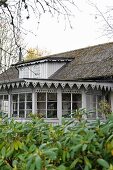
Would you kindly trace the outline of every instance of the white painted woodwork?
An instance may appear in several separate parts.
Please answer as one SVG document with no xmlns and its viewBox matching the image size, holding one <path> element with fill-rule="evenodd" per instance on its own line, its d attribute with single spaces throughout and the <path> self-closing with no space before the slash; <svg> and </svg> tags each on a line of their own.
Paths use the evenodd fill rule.
<svg viewBox="0 0 113 170">
<path fill-rule="evenodd" d="M 82 108 L 85 109 L 86 109 L 86 94 L 84 88 L 82 91 Z"/>
<path fill-rule="evenodd" d="M 31 88 L 15 88 L 14 90 L 13 88 L 12 94 L 21 93 L 32 93 L 32 92 Z"/>
<path fill-rule="evenodd" d="M 45 122 L 50 123 L 53 125 L 59 125 L 59 119 L 54 119 L 56 118 L 46 119 L 48 118 L 44 119 Z"/>
<path fill-rule="evenodd" d="M 12 113 L 11 106 L 11 102 L 12 104 L 11 99 L 11 94 L 9 94 L 8 97 L 8 118 L 12 117 L 11 116 L 11 111 Z"/>
<path fill-rule="evenodd" d="M 86 96 L 85 89 L 83 89 L 82 92 L 82 109 L 86 109 L 87 105 Z M 83 115 L 84 119 L 86 119 L 86 115 Z"/>
<path fill-rule="evenodd" d="M 61 62 L 57 63 L 59 62 L 56 62 L 52 63 L 47 63 L 47 79 L 49 77 L 59 69 L 65 64 L 65 62 Z"/>
<path fill-rule="evenodd" d="M 42 78 L 46 79 L 56 72 L 56 71 L 62 67 L 66 62 L 58 62 L 54 61 L 56 62 L 47 62 L 36 64 L 38 65 L 24 66 L 19 68 L 19 78 Z"/>
<path fill-rule="evenodd" d="M 62 122 L 62 95 L 61 88 L 60 86 L 57 90 L 57 116 L 59 120 L 59 123 L 61 126 Z"/>
<path fill-rule="evenodd" d="M 111 91 L 111 96 L 110 94 L 111 100 L 111 110 L 113 113 L 113 91 Z"/>
<path fill-rule="evenodd" d="M 35 89 L 33 89 L 32 92 L 32 114 L 35 114 L 36 112 L 36 96 Z"/>
</svg>

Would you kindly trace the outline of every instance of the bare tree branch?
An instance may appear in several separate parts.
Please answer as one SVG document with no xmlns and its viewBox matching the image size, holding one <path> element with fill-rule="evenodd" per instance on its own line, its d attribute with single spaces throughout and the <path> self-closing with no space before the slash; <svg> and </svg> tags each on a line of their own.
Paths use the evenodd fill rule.
<svg viewBox="0 0 113 170">
<path fill-rule="evenodd" d="M 40 22 L 40 16 L 44 13 L 49 13 L 53 16 L 57 15 L 58 17 L 60 16 L 64 16 L 64 20 L 67 22 L 68 20 L 68 24 L 69 24 L 71 28 L 70 16 L 72 16 L 71 10 L 71 6 L 76 6 L 73 0 L 8 0 L 0 0 L 0 8 L 4 13 L 6 15 L 11 18 L 10 19 L 8 22 L 12 25 L 12 29 L 14 36 L 15 40 L 15 44 L 19 47 L 20 45 L 16 40 L 17 32 L 21 32 L 22 31 L 19 23 L 23 21 L 25 18 L 25 14 L 27 19 L 29 19 L 32 15 L 33 13 L 37 20 L 38 25 Z"/>
<path fill-rule="evenodd" d="M 106 11 L 102 12 L 100 8 L 99 10 L 99 8 L 96 4 L 92 3 L 93 2 L 89 0 L 88 2 L 89 2 L 91 6 L 92 6 L 96 9 L 97 13 L 95 17 L 95 19 L 101 18 L 101 21 L 98 21 L 102 24 L 103 21 L 103 26 L 101 30 L 103 30 L 104 34 L 101 36 L 106 36 L 110 38 L 113 36 L 113 7 L 112 6 L 108 7 L 110 8 L 106 7 L 108 9 Z"/>
</svg>

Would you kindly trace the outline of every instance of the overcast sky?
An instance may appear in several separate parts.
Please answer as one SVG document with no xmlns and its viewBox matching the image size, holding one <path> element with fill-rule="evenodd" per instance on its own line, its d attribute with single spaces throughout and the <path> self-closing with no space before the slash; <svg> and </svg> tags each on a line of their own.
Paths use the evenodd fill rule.
<svg viewBox="0 0 113 170">
<path fill-rule="evenodd" d="M 70 18 L 71 20 L 72 30 L 69 26 L 67 22 L 66 29 L 65 28 L 65 23 L 63 19 L 64 18 L 59 18 L 59 23 L 55 16 L 53 19 L 50 15 L 46 14 L 42 15 L 38 29 L 36 29 L 33 19 L 30 21 L 25 21 L 24 26 L 28 28 L 38 36 L 35 36 L 29 32 L 25 40 L 28 48 L 32 47 L 33 48 L 46 49 L 46 50 L 51 52 L 52 53 L 57 53 L 66 51 L 73 50 L 80 48 L 85 47 L 92 45 L 113 41 L 112 37 L 108 38 L 107 36 L 102 35 L 106 33 L 104 31 L 103 33 L 104 26 L 104 22 L 103 22 L 101 17 L 99 17 L 98 13 L 95 7 L 90 5 L 88 0 L 75 0 L 76 3 L 79 9 L 75 8 L 72 9 L 74 16 L 75 17 Z M 113 0 L 90 0 L 96 5 L 100 11 L 104 14 L 104 12 L 108 10 L 110 6 L 113 6 Z"/>
</svg>

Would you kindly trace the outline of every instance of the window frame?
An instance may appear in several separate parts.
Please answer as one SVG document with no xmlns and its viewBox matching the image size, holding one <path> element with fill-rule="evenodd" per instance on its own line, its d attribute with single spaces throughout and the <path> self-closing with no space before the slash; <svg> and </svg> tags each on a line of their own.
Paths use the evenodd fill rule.
<svg viewBox="0 0 113 170">
<path fill-rule="evenodd" d="M 37 65 L 33 65 L 32 68 L 32 78 L 39 78 L 40 76 L 40 64 L 35 64 Z"/>
<path fill-rule="evenodd" d="M 0 96 L 4 97 L 2 99 L 2 104 L 1 108 L 4 108 L 0 110 L 2 112 L 8 114 L 9 110 L 9 99 L 8 94 L 0 94 Z M 8 102 L 7 103 L 7 107 L 5 104 L 5 101 Z M 7 96 L 7 100 L 6 101 L 5 99 L 5 96 Z"/>
<path fill-rule="evenodd" d="M 74 111 L 73 107 L 73 103 L 77 103 L 81 105 L 81 107 L 78 108 L 82 108 L 82 95 L 81 93 L 68 92 L 70 93 L 66 92 L 63 92 L 62 95 L 62 117 L 66 117 L 65 116 L 68 118 L 69 117 L 65 115 L 67 115 L 72 114 L 76 109 Z M 68 110 L 63 109 L 63 103 L 65 103 L 68 102 L 69 103 L 70 102 L 70 112 L 68 112 Z M 63 101 L 63 94 L 70 94 L 70 101 L 66 101 L 67 102 Z M 79 95 L 81 95 L 81 100 L 77 101 L 79 100 L 76 101 L 73 101 L 73 96 L 74 94 Z M 67 112 L 67 114 L 64 113 L 63 115 L 63 112 Z M 72 115 L 71 116 L 72 118 Z"/>
<path fill-rule="evenodd" d="M 31 68 L 28 67 L 30 66 L 26 66 L 24 67 L 20 67 L 19 70 L 19 78 L 30 78 L 31 74 L 31 70 L 32 72 Z"/>
<path fill-rule="evenodd" d="M 88 100 L 86 100 L 86 106 L 86 110 L 90 113 L 91 111 L 92 115 L 90 115 L 89 114 L 88 119 L 94 119 L 99 118 L 104 119 L 105 118 L 104 114 L 101 114 L 101 116 L 99 116 L 99 111 L 98 113 L 99 106 L 98 108 L 99 103 L 98 100 L 100 96 L 101 100 L 100 101 L 105 99 L 105 95 L 104 97 L 102 94 L 86 94 L 87 97 L 86 98 L 89 96 L 90 97 L 89 101 L 92 100 L 92 101 L 93 102 L 87 103 Z M 95 104 L 95 108 L 94 106 L 92 107 L 94 108 L 89 108 L 87 106 L 89 105 L 91 107 L 91 105 L 93 105 Z M 95 101 L 90 98 L 93 97 L 94 97 L 95 95 Z"/>
<path fill-rule="evenodd" d="M 24 92 L 26 93 L 13 93 L 12 96 L 12 108 L 11 106 L 12 110 L 11 108 L 12 112 L 12 117 L 17 118 L 27 118 L 27 111 L 31 111 L 32 113 L 32 93 L 28 92 Z M 13 104 L 15 103 L 16 105 L 16 102 L 13 101 L 13 95 L 17 95 L 17 108 L 18 109 L 14 111 L 17 111 L 17 116 L 13 116 L 14 109 L 13 108 Z M 20 101 L 20 95 L 21 95 L 24 94 L 25 96 L 24 100 L 25 101 Z M 27 101 L 27 94 L 31 94 L 31 101 Z M 31 102 L 31 109 L 27 109 L 27 103 L 30 102 Z M 21 108 L 19 107 L 21 102 L 22 104 L 24 102 L 24 108 L 23 109 L 19 109 Z M 22 117 L 20 117 L 20 111 L 24 111 L 24 116 Z"/>
<path fill-rule="evenodd" d="M 36 107 L 37 105 L 36 109 L 37 115 L 38 113 L 38 102 L 41 103 L 45 103 L 45 110 L 44 108 L 45 112 L 44 118 L 49 119 L 57 119 L 58 118 L 57 109 L 57 92 L 41 92 L 37 92 Z M 48 101 L 48 94 L 55 94 L 56 96 L 56 100 L 50 101 Z M 48 110 L 51 111 L 56 111 L 55 115 L 56 113 L 56 117 L 48 117 L 49 113 L 48 114 Z M 42 94 L 43 93 L 45 94 L 45 100 L 41 101 L 42 100 L 38 100 L 38 94 Z M 49 104 L 51 104 L 54 103 L 55 104 L 56 102 L 56 109 L 48 109 Z"/>
</svg>

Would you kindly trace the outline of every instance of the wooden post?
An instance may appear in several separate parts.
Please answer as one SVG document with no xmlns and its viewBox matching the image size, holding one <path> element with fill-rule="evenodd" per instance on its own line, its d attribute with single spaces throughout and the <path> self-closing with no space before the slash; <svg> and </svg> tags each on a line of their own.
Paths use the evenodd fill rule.
<svg viewBox="0 0 113 170">
<path fill-rule="evenodd" d="M 62 122 L 62 94 L 61 87 L 58 87 L 57 92 L 57 116 L 59 120 L 59 123 L 61 126 Z"/>
<path fill-rule="evenodd" d="M 82 108 L 85 108 L 86 110 L 86 94 L 84 88 L 82 91 Z"/>
<path fill-rule="evenodd" d="M 110 94 L 111 98 L 111 110 L 113 113 L 113 91 L 111 91 L 111 96 Z"/>
<path fill-rule="evenodd" d="M 11 107 L 12 109 L 11 104 L 12 104 L 11 99 L 11 94 L 9 92 L 8 97 L 8 118 L 12 117 L 11 116 L 12 113 L 13 115 L 12 111 Z"/>
<path fill-rule="evenodd" d="M 32 92 L 32 114 L 35 114 L 36 112 L 36 99 L 37 101 L 36 96 L 35 89 L 33 89 Z"/>
</svg>

